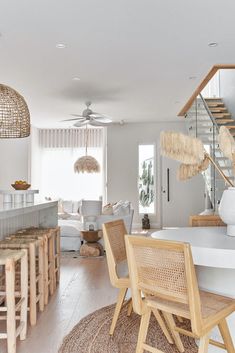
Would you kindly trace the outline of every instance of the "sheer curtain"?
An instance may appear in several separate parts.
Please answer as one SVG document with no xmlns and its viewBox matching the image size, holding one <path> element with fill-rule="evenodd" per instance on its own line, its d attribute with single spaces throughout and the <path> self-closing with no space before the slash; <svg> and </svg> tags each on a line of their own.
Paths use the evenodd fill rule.
<svg viewBox="0 0 235 353">
<path fill-rule="evenodd" d="M 80 157 L 85 155 L 85 129 L 39 129 L 38 141 L 40 152 L 40 158 L 36 158 L 39 164 L 37 169 L 39 174 L 39 186 L 41 198 L 49 197 L 53 199 L 61 198 L 67 200 L 94 199 L 99 199 L 100 196 L 104 197 L 105 183 L 105 145 L 104 140 L 105 132 L 101 129 L 92 129 L 88 129 L 88 154 L 97 159 L 101 167 L 101 172 L 89 174 L 87 173 L 74 173 L 74 162 Z"/>
</svg>

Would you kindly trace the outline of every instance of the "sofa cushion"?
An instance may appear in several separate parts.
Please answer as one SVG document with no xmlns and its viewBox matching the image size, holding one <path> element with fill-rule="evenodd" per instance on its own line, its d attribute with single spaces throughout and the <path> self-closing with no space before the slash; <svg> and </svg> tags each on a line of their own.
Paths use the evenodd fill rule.
<svg viewBox="0 0 235 353">
<path fill-rule="evenodd" d="M 123 216 L 128 215 L 130 212 L 130 202 L 128 201 L 123 201 L 121 200 L 119 201 L 115 204 L 113 206 L 113 213 L 114 215 Z"/>
<path fill-rule="evenodd" d="M 73 213 L 73 201 L 69 200 L 63 200 L 62 204 L 63 206 L 63 211 L 66 213 Z"/>
<path fill-rule="evenodd" d="M 105 205 L 102 210 L 102 214 L 105 215 L 113 215 L 113 208 L 112 204 L 108 203 L 110 204 Z"/>
</svg>

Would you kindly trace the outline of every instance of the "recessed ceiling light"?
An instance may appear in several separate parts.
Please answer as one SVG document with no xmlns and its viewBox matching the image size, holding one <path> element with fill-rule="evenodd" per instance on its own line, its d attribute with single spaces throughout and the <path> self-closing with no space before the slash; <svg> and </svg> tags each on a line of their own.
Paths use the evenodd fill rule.
<svg viewBox="0 0 235 353">
<path fill-rule="evenodd" d="M 66 46 L 66 45 L 62 43 L 58 43 L 57 45 L 56 43 L 56 48 L 60 49 L 64 49 Z"/>
<path fill-rule="evenodd" d="M 79 77 L 75 77 L 71 80 L 76 81 L 80 81 L 80 78 Z"/>
<path fill-rule="evenodd" d="M 196 78 L 196 76 L 191 76 L 190 75 L 189 80 L 195 80 Z"/>
<path fill-rule="evenodd" d="M 218 45 L 218 43 L 216 42 L 212 42 L 207 45 L 210 47 L 217 47 Z"/>
</svg>

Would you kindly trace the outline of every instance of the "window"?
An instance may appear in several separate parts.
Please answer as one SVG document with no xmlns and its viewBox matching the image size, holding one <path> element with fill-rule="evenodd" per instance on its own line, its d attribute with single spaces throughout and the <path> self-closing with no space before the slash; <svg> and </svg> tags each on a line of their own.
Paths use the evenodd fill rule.
<svg viewBox="0 0 235 353">
<path fill-rule="evenodd" d="M 40 192 L 43 197 L 60 198 L 68 200 L 93 199 L 98 199 L 103 193 L 103 168 L 102 166 L 103 148 L 89 148 L 89 154 L 96 158 L 101 167 L 101 172 L 89 174 L 87 173 L 74 173 L 74 164 L 77 159 L 85 154 L 85 148 L 77 148 L 73 149 L 69 148 L 61 148 L 49 149 L 45 148 L 42 153 L 41 162 L 41 188 Z"/>
<path fill-rule="evenodd" d="M 139 203 L 139 213 L 143 214 L 144 213 L 152 214 L 155 213 L 155 155 L 155 144 L 147 144 L 145 145 L 139 145 L 139 174 L 138 181 Z"/>
</svg>

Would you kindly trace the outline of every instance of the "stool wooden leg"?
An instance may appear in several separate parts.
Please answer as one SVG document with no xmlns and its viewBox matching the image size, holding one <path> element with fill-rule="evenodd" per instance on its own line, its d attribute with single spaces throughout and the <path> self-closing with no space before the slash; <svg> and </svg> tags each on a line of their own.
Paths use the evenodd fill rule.
<svg viewBox="0 0 235 353">
<path fill-rule="evenodd" d="M 48 248 L 49 256 L 49 260 L 50 266 L 49 270 L 50 284 L 50 295 L 53 295 L 55 286 L 54 288 L 55 269 L 55 260 L 54 243 L 54 236 L 51 236 L 49 240 L 49 250 Z"/>
<path fill-rule="evenodd" d="M 35 246 L 34 244 L 30 244 L 29 247 L 29 262 L 30 270 L 29 268 L 30 280 L 30 306 L 30 323 L 33 327 L 36 323 L 37 315 L 36 296 L 37 298 L 36 287 L 36 261 Z"/>
<path fill-rule="evenodd" d="M 158 310 L 156 309 L 152 309 L 152 311 L 156 319 L 164 334 L 170 344 L 174 344 L 174 343 L 166 326 L 165 323 L 162 318 Z"/>
<path fill-rule="evenodd" d="M 6 287 L 7 309 L 7 341 L 8 353 L 15 353 L 16 351 L 16 330 L 15 309 L 15 265 L 13 260 L 9 258 L 6 262 L 5 270 L 6 278 Z"/>
<path fill-rule="evenodd" d="M 43 245 L 42 241 L 39 245 L 39 285 L 39 296 L 40 294 L 39 303 L 39 310 L 42 311 L 44 310 L 44 265 L 43 261 L 44 259 L 44 252 Z"/>
<path fill-rule="evenodd" d="M 48 289 L 49 285 L 48 276 L 48 238 L 46 237 L 44 237 L 44 302 L 46 306 L 48 303 L 48 295 L 49 297 Z"/>
<path fill-rule="evenodd" d="M 60 280 L 60 259 L 61 255 L 60 248 L 60 230 L 59 228 L 56 232 L 56 252 L 57 256 L 56 265 L 57 269 L 56 278 L 58 284 Z"/>
<path fill-rule="evenodd" d="M 23 325 L 22 332 L 21 330 L 20 336 L 20 340 L 24 340 L 26 338 L 27 328 L 27 316 L 28 296 L 28 266 L 27 251 L 25 250 L 24 249 L 25 255 L 21 260 L 21 298 L 24 298 L 24 302 L 23 300 L 20 311 L 20 321 Z"/>
</svg>

